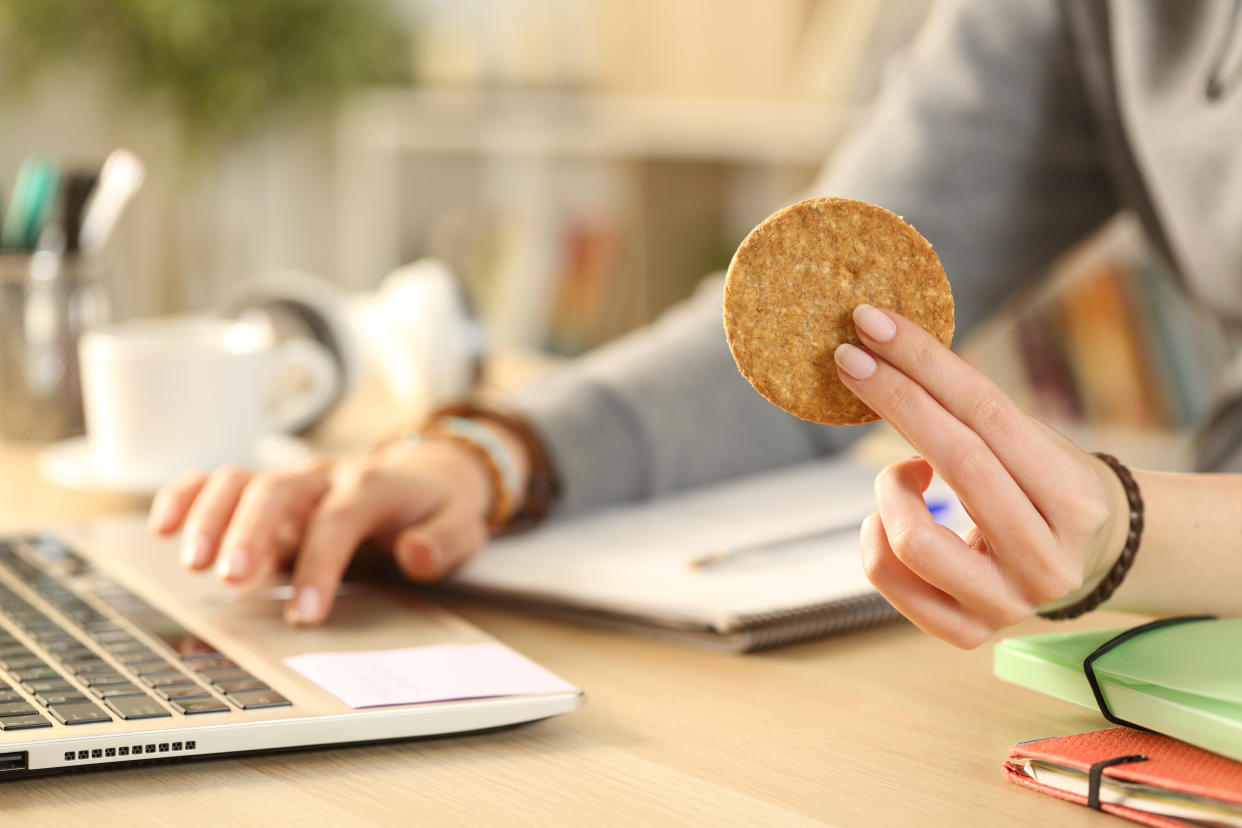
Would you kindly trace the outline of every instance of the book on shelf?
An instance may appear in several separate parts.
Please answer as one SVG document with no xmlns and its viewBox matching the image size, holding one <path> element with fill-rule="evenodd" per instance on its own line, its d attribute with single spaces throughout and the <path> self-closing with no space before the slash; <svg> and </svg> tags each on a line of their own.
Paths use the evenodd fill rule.
<svg viewBox="0 0 1242 828">
<path fill-rule="evenodd" d="M 1059 323 L 1046 307 L 1031 309 L 1018 318 L 1014 329 L 1032 403 L 1038 412 L 1057 420 L 1077 421 L 1083 417 L 1083 402 L 1069 370 Z"/>
<path fill-rule="evenodd" d="M 1157 393 L 1153 372 L 1144 356 L 1142 320 L 1130 312 L 1137 299 L 1132 270 L 1124 269 L 1124 262 L 1103 253 L 1100 259 L 1086 263 L 1084 272 L 1070 283 L 1055 305 L 1060 317 L 1070 381 L 1081 395 L 1085 416 L 1093 422 L 1140 428 L 1149 428 L 1170 424 L 1166 409 L 1167 398 Z"/>
<path fill-rule="evenodd" d="M 596 210 L 568 216 L 563 229 L 558 271 L 550 298 L 551 308 L 544 346 L 553 353 L 573 355 L 584 352 L 622 333 L 632 325 L 627 314 L 628 304 L 620 283 L 623 230 L 617 217 Z"/>
<path fill-rule="evenodd" d="M 1056 421 L 1082 422 L 1094 426 L 1154 430 L 1187 430 L 1202 422 L 1212 405 L 1217 375 L 1226 363 L 1228 348 L 1220 327 L 1178 288 L 1174 274 L 1155 252 L 1132 217 L 1121 217 L 1067 253 L 1053 269 L 1051 285 L 1014 316 L 1012 335 L 1019 343 L 1023 376 L 1036 415 Z"/>
</svg>

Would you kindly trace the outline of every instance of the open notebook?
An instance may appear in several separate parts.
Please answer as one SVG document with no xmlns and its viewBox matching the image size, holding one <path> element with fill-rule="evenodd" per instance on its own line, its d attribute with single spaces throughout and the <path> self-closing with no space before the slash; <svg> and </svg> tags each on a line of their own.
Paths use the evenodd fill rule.
<svg viewBox="0 0 1242 828">
<path fill-rule="evenodd" d="M 873 589 L 861 569 L 857 534 L 863 518 L 874 510 L 873 485 L 876 469 L 843 459 L 814 462 L 697 489 L 671 496 L 570 517 L 529 533 L 495 540 L 447 583 L 449 587 L 522 603 L 549 612 L 587 618 L 734 651 L 759 649 L 877 624 L 900 617 Z M 940 521 L 952 524 L 965 518 L 952 495 L 937 480 L 927 499 Z"/>
</svg>

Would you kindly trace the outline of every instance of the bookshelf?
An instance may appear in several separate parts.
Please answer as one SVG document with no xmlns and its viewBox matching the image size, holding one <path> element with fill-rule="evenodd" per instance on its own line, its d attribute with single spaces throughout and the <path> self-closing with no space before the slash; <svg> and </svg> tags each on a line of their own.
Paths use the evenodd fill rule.
<svg viewBox="0 0 1242 828">
<path fill-rule="evenodd" d="M 652 319 L 709 273 L 726 265 L 738 242 L 764 215 L 798 197 L 860 109 L 875 96 L 886 61 L 913 37 L 929 7 L 929 0 L 705 0 L 512 0 L 475 0 L 470 3 L 415 2 L 415 88 L 374 90 L 351 101 L 338 120 L 335 179 L 335 277 L 348 287 L 366 289 L 391 268 L 425 255 L 445 259 L 463 277 L 496 344 L 576 354 Z"/>
<path fill-rule="evenodd" d="M 1194 463 L 1194 435 L 1208 417 L 1234 349 L 1229 336 L 1212 315 L 1179 290 L 1175 276 L 1157 254 L 1134 217 L 1124 213 L 1062 255 L 1040 287 L 983 325 L 963 347 L 963 355 L 992 378 L 1029 413 L 1050 423 L 1082 445 L 1142 460 L 1148 469 L 1187 470 Z"/>
<path fill-rule="evenodd" d="M 678 100 L 569 90 L 379 90 L 356 100 L 342 116 L 338 142 L 338 279 L 358 286 L 409 259 L 429 255 L 447 259 L 465 280 L 497 344 L 577 353 L 645 322 L 690 292 L 696 280 L 728 262 L 728 255 L 751 225 L 803 188 L 856 114 L 855 106 L 786 101 Z"/>
</svg>

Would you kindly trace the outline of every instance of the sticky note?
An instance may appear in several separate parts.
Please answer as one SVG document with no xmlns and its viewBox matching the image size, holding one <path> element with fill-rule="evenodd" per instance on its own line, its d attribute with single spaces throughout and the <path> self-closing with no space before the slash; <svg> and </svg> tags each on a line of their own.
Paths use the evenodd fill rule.
<svg viewBox="0 0 1242 828">
<path fill-rule="evenodd" d="M 301 654 L 286 658 L 285 664 L 353 708 L 363 708 L 440 701 L 561 692 L 575 692 L 579 689 L 497 641 L 467 644 L 434 645 L 399 649 Z"/>
</svg>

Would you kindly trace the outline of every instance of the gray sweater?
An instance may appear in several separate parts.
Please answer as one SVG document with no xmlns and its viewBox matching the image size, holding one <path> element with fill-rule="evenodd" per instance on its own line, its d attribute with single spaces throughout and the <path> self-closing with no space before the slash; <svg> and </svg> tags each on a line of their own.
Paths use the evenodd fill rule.
<svg viewBox="0 0 1242 828">
<path fill-rule="evenodd" d="M 1187 289 L 1226 317 L 1242 319 L 1242 29 L 1241 0 L 965 0 L 940 4 L 868 116 L 826 166 L 809 195 L 843 195 L 879 204 L 903 216 L 934 244 L 954 289 L 959 333 L 969 329 L 1016 289 L 1042 274 L 1055 256 L 1123 208 L 1134 210 L 1179 273 Z M 516 401 L 543 434 L 565 486 L 560 508 L 570 510 L 643 497 L 839 450 L 858 435 L 857 429 L 813 425 L 793 418 L 761 398 L 738 374 L 723 336 L 719 279 L 653 325 L 602 348 L 518 394 Z"/>
</svg>

